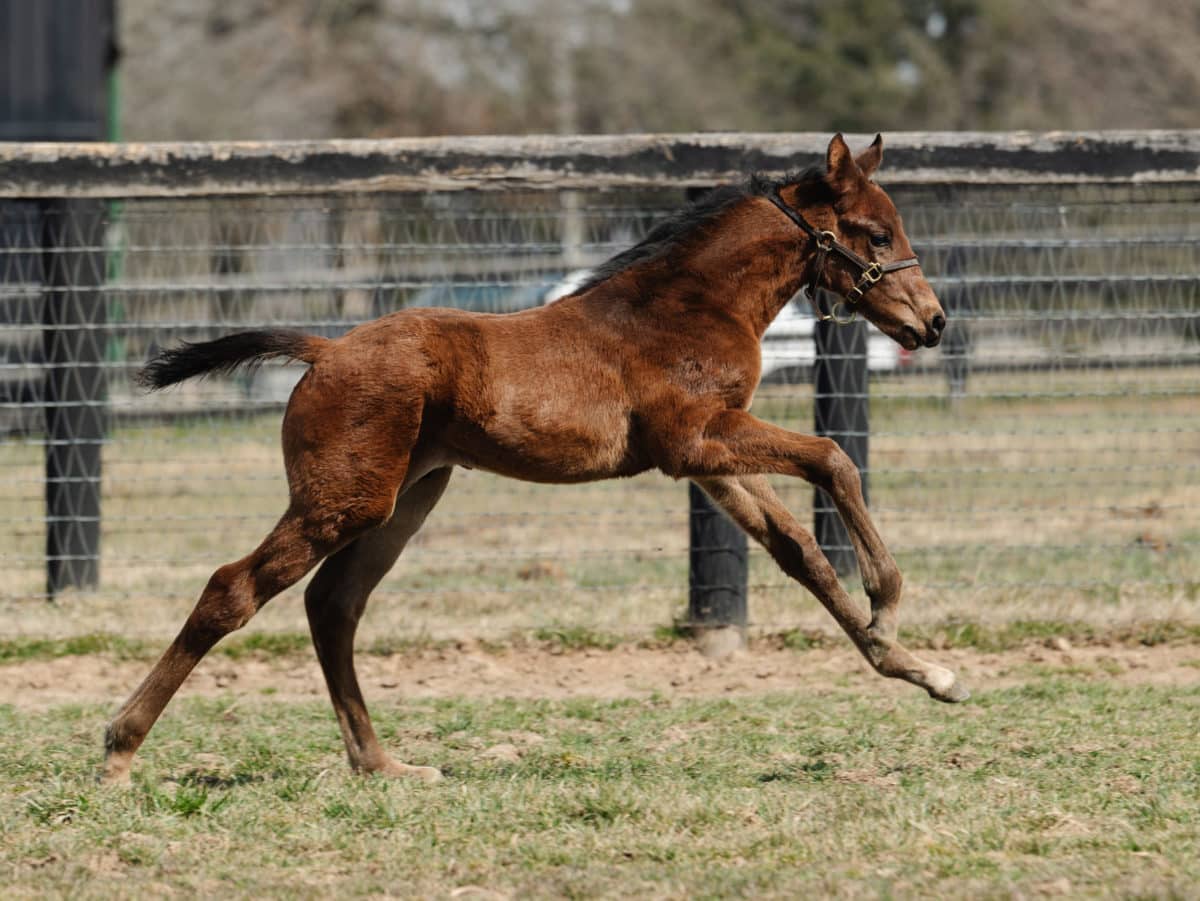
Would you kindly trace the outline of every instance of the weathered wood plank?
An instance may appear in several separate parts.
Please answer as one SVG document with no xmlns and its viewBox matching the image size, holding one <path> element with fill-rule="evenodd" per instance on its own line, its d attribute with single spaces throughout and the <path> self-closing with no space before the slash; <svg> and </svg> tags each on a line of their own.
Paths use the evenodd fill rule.
<svg viewBox="0 0 1200 901">
<path fill-rule="evenodd" d="M 700 186 L 735 180 L 754 170 L 775 173 L 819 162 L 829 139 L 828 134 L 792 133 L 784 134 L 656 134 L 609 136 L 477 136 L 383 140 L 177 143 L 0 143 L 0 197 L 171 197 L 217 195 L 306 194 L 332 192 L 525 189 L 596 189 L 656 186 Z M 1004 184 L 1106 182 L 1200 182 L 1200 130 L 1025 133 L 905 132 L 886 134 L 886 162 L 879 179 L 886 184 Z M 865 146 L 872 136 L 852 135 L 851 146 Z"/>
</svg>

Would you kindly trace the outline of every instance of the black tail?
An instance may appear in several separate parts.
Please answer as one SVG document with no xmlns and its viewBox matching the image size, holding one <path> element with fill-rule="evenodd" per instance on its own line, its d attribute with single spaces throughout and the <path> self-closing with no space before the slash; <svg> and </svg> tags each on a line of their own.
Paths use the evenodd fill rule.
<svg viewBox="0 0 1200 901">
<path fill-rule="evenodd" d="M 212 341 L 198 343 L 184 342 L 178 346 L 164 351 L 146 364 L 136 376 L 137 383 L 148 390 L 156 390 L 194 377 L 215 373 L 227 373 L 241 366 L 257 366 L 269 358 L 288 357 L 310 363 L 314 362 L 322 346 L 328 343 L 327 339 L 287 330 L 238 332 Z"/>
</svg>

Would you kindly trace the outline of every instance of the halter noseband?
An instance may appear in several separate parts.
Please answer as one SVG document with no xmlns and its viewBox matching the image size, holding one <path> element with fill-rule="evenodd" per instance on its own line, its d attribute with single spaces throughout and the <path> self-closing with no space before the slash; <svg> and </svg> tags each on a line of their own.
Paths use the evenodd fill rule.
<svg viewBox="0 0 1200 901">
<path fill-rule="evenodd" d="M 914 257 L 883 264 L 865 259 L 843 243 L 839 242 L 832 231 L 817 229 L 807 222 L 798 212 L 783 201 L 776 190 L 772 190 L 765 196 L 809 237 L 813 239 L 817 249 L 811 282 L 805 289 L 818 321 L 832 321 L 842 326 L 853 322 L 857 314 L 853 306 L 864 297 L 866 291 L 882 280 L 883 276 L 892 272 L 919 265 L 918 257 Z M 857 267 L 860 273 L 858 281 L 842 299 L 836 302 L 829 313 L 824 313 L 820 308 L 816 293 L 829 252 L 835 252 Z M 839 317 L 838 310 L 843 307 L 850 307 L 849 317 Z"/>
</svg>

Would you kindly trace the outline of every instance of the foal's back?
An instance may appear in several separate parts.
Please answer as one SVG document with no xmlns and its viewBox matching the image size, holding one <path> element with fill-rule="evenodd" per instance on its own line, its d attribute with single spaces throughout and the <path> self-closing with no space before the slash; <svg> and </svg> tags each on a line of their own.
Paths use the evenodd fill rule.
<svg viewBox="0 0 1200 901">
<path fill-rule="evenodd" d="M 578 482 L 639 473 L 654 464 L 645 450 L 639 414 L 679 387 L 671 382 L 670 362 L 648 359 L 642 348 L 653 322 L 619 300 L 585 295 L 565 298 L 547 306 L 509 314 L 485 314 L 427 307 L 404 310 L 359 327 L 331 345 L 302 380 L 290 404 L 285 433 L 306 430 L 335 421 L 351 431 L 368 430 L 355 441 L 359 447 L 376 447 L 400 424 L 404 429 L 416 414 L 420 434 L 412 453 L 417 472 L 449 464 L 476 467 L 535 482 Z M 668 370 L 654 384 L 647 371 L 664 364 Z"/>
</svg>

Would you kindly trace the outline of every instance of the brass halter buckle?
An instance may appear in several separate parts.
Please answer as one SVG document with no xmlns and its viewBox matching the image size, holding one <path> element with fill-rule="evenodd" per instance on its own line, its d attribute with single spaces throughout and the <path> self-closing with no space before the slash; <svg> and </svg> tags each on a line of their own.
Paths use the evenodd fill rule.
<svg viewBox="0 0 1200 901">
<path fill-rule="evenodd" d="M 873 285 L 879 282 L 882 278 L 884 274 L 883 267 L 877 262 L 873 262 L 862 272 L 859 284 L 866 283 Z"/>
<path fill-rule="evenodd" d="M 863 299 L 866 290 L 881 281 L 885 273 L 878 262 L 873 262 L 863 270 L 857 283 L 847 293 L 847 301 L 854 304 Z"/>
</svg>

